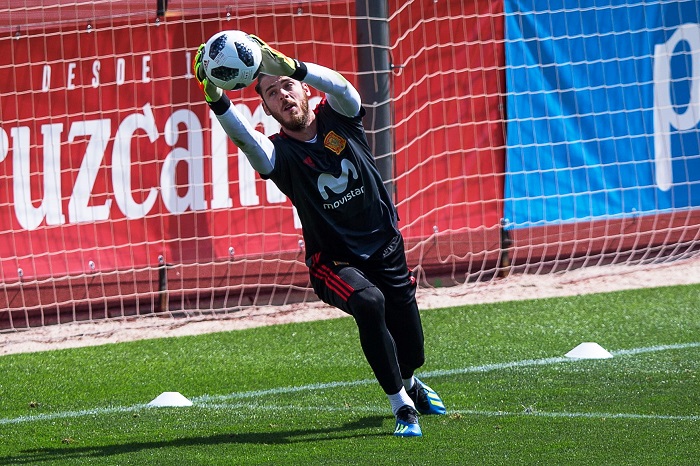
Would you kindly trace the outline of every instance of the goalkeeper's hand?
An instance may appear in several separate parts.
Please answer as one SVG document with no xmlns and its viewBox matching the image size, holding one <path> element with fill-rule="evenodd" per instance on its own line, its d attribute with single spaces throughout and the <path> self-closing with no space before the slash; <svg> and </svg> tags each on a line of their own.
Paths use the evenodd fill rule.
<svg viewBox="0 0 700 466">
<path fill-rule="evenodd" d="M 262 65 L 260 71 L 265 74 L 276 76 L 293 76 L 297 71 L 299 66 L 299 62 L 287 56 L 268 45 L 265 41 L 254 35 L 250 34 L 249 37 L 259 44 L 262 54 Z"/>
<path fill-rule="evenodd" d="M 215 102 L 219 100 L 223 94 L 223 90 L 210 82 L 206 74 L 202 65 L 205 44 L 201 44 L 198 49 L 193 62 L 193 68 L 194 74 L 200 87 L 204 93 L 206 101 L 209 103 Z"/>
</svg>

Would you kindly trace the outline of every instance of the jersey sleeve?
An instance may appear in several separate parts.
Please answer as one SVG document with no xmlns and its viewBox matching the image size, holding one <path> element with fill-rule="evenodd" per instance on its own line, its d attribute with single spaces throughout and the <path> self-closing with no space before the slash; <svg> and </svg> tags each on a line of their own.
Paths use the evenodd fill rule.
<svg viewBox="0 0 700 466">
<path fill-rule="evenodd" d="M 273 169 L 275 161 L 275 148 L 271 141 L 264 135 L 255 129 L 230 101 L 230 100 L 225 94 L 218 101 L 210 103 L 210 106 L 222 127 L 231 140 L 241 149 L 255 170 L 262 175 L 269 174 Z"/>
<path fill-rule="evenodd" d="M 348 117 L 354 117 L 359 114 L 361 107 L 361 98 L 356 88 L 339 73 L 335 71 L 317 64 L 304 62 L 307 73 L 303 80 L 304 82 L 326 94 L 326 98 L 332 109 L 341 114 Z"/>
</svg>

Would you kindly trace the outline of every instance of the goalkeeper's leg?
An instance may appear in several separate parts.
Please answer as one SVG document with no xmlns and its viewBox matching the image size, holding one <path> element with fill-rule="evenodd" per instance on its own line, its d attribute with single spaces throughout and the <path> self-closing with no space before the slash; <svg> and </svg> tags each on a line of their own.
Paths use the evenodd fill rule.
<svg viewBox="0 0 700 466">
<path fill-rule="evenodd" d="M 348 264 L 316 260 L 310 269 L 311 281 L 317 295 L 325 302 L 338 308 L 354 317 L 358 328 L 361 345 L 366 358 L 383 390 L 389 395 L 399 392 L 403 387 L 394 341 L 386 325 L 383 295 L 375 285 L 367 279 L 363 273 Z"/>
<path fill-rule="evenodd" d="M 354 317 L 359 331 L 360 341 L 365 356 L 382 388 L 387 395 L 396 419 L 395 436 L 410 437 L 422 435 L 413 399 L 409 396 L 402 379 L 394 340 L 386 324 L 384 295 L 360 270 L 347 264 L 320 261 L 317 255 L 310 269 L 312 283 L 317 294 L 323 301 L 339 308 Z"/>
<path fill-rule="evenodd" d="M 395 342 L 401 375 L 405 389 L 413 401 L 416 408 L 421 414 L 445 414 L 446 410 L 443 401 L 435 391 L 414 376 L 415 370 L 422 366 L 425 360 L 424 349 L 424 338 L 421 320 L 417 303 L 415 298 L 416 286 L 415 280 L 408 268 L 402 239 L 400 237 L 385 249 L 381 263 L 382 267 L 375 266 L 377 277 L 372 280 L 382 289 L 385 299 L 386 324 Z"/>
</svg>

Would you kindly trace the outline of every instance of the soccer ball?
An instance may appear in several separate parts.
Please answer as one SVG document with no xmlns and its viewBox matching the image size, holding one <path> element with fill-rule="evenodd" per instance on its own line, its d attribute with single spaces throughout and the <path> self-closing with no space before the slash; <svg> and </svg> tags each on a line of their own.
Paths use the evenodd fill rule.
<svg viewBox="0 0 700 466">
<path fill-rule="evenodd" d="M 221 31 L 213 36 L 205 43 L 202 64 L 205 72 L 211 83 L 225 90 L 232 90 L 241 89 L 251 84 L 258 76 L 262 59 L 262 53 L 259 45 L 244 32 L 237 30 Z"/>
</svg>

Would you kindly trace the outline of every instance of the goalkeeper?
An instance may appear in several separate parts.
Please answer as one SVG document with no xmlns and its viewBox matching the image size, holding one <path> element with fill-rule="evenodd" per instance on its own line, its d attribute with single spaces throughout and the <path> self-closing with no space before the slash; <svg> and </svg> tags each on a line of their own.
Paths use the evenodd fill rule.
<svg viewBox="0 0 700 466">
<path fill-rule="evenodd" d="M 396 422 L 394 436 L 422 436 L 417 414 L 445 414 L 445 408 L 441 399 L 433 390 L 414 376 L 414 371 L 424 363 L 424 336 L 415 294 L 415 280 L 407 267 L 403 239 L 397 226 L 397 212 L 378 172 L 365 135 L 362 119 L 365 113 L 357 90 L 337 72 L 316 64 L 300 62 L 285 56 L 255 36 L 251 36 L 262 48 L 262 64 L 255 88 L 261 98 L 264 111 L 276 119 L 282 127 L 279 133 L 268 138 L 252 127 L 221 90 L 208 81 L 201 65 L 203 45 L 199 49 L 194 61 L 194 72 L 204 91 L 206 100 L 229 137 L 244 153 L 255 170 L 265 179 L 271 179 L 296 207 L 302 226 L 311 283 L 319 298 L 355 318 L 363 351 L 379 383 L 389 399 Z M 314 110 L 309 109 L 310 86 L 324 93 L 325 97 Z"/>
</svg>

